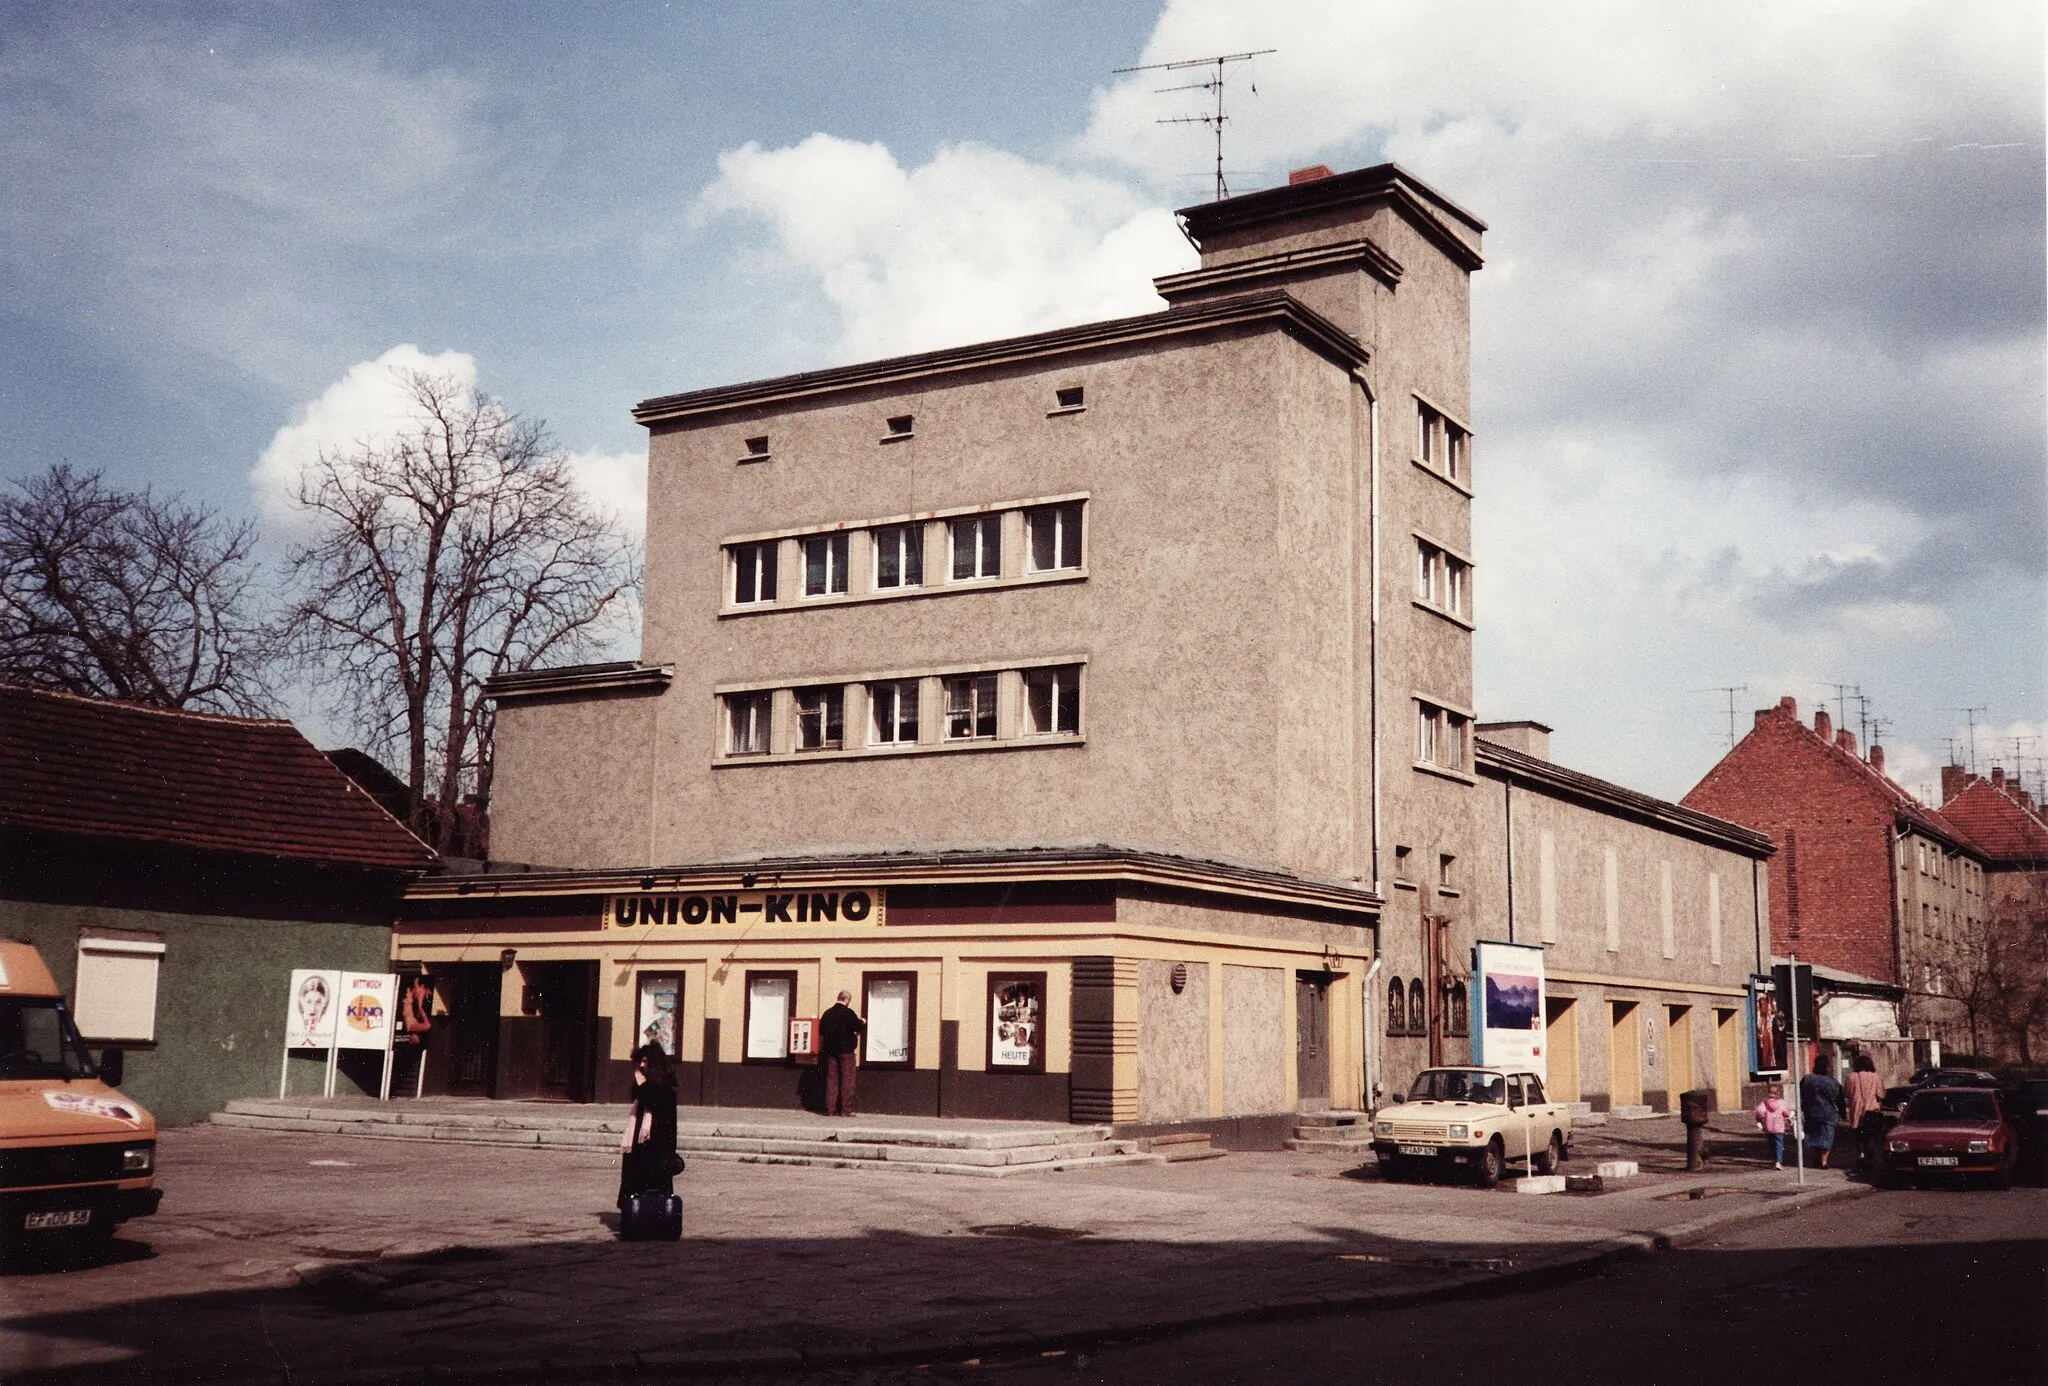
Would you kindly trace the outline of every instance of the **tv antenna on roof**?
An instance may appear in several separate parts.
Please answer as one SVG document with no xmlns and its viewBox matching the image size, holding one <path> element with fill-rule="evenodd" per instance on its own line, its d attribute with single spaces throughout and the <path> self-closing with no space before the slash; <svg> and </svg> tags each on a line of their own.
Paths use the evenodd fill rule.
<svg viewBox="0 0 2048 1386">
<path fill-rule="evenodd" d="M 1748 685 L 1721 686 L 1699 690 L 1695 692 L 1716 692 L 1724 695 L 1727 703 L 1728 733 L 1728 746 L 1732 749 L 1736 743 L 1736 694 L 1748 691 Z"/>
<path fill-rule="evenodd" d="M 1213 113 L 1186 117 L 1162 118 L 1154 123 L 1200 123 L 1212 128 L 1215 141 L 1215 198 L 1219 201 L 1228 196 L 1223 157 L 1224 127 L 1228 120 L 1224 102 L 1226 65 L 1277 52 L 1269 49 L 1113 69 L 1118 74 L 1156 70 L 1179 71 L 1214 66 L 1214 72 L 1201 81 L 1157 90 L 1155 94 L 1194 90 L 1213 91 L 1215 105 Z"/>
<path fill-rule="evenodd" d="M 1965 714 L 1967 721 L 1967 738 L 1968 768 L 1970 775 L 1978 774 L 1976 740 L 1977 718 L 1980 714 L 1988 714 L 1988 708 L 1982 705 L 1954 708 L 1948 710 Z"/>
</svg>

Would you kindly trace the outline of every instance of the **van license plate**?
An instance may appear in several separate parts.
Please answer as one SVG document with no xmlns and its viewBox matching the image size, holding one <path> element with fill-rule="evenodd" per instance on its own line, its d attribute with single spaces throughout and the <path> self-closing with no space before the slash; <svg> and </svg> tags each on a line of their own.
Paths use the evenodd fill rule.
<svg viewBox="0 0 2048 1386">
<path fill-rule="evenodd" d="M 1430 1146 L 1408 1145 L 1400 1145 L 1397 1152 L 1402 1156 L 1421 1157 L 1433 1157 L 1437 1155 L 1437 1148 Z"/>
<path fill-rule="evenodd" d="M 78 1209 L 30 1213 L 25 1216 L 24 1227 L 25 1231 L 50 1230 L 88 1226 L 93 1215 L 89 1209 Z"/>
<path fill-rule="evenodd" d="M 1922 1166 L 1958 1166 L 1960 1157 L 1953 1156 L 1921 1156 L 1917 1162 Z"/>
</svg>

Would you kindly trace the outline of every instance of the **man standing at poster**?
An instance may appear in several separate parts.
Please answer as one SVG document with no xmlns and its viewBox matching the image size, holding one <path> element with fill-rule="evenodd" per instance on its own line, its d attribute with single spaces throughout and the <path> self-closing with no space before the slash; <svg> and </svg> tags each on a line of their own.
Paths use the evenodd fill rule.
<svg viewBox="0 0 2048 1386">
<path fill-rule="evenodd" d="M 835 1004 L 824 1012 L 819 1021 L 819 1046 L 825 1073 L 827 1115 L 853 1117 L 859 1045 L 866 1031 L 866 1022 L 850 1007 L 851 993 L 842 989 Z"/>
</svg>

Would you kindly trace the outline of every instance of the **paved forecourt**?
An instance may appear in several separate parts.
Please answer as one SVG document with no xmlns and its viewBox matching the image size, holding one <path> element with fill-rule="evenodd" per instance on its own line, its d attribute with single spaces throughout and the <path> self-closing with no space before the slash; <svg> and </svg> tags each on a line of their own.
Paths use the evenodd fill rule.
<svg viewBox="0 0 2048 1386">
<path fill-rule="evenodd" d="M 679 1183 L 687 1202 L 682 1244 L 619 1244 L 612 1229 L 617 1157 L 602 1149 L 487 1146 L 200 1126 L 166 1131 L 159 1151 L 164 1213 L 131 1226 L 104 1263 L 63 1271 L 28 1263 L 9 1273 L 0 1342 L 0 1380 L 113 1383 L 129 1380 L 338 1380 L 347 1372 L 439 1371 L 490 1379 L 545 1369 L 563 1379 L 664 1374 L 699 1366 L 765 1366 L 958 1357 L 1489 1287 L 1634 1252 L 1717 1224 L 1862 1190 L 1835 1173 L 1810 1175 L 1807 1191 L 1751 1156 L 1718 1162 L 1705 1176 L 1674 1173 L 1676 1123 L 1622 1123 L 1584 1135 L 1571 1169 L 1609 1158 L 1637 1159 L 1646 1173 L 1598 1195 L 1543 1196 L 1382 1182 L 1352 1154 L 1236 1153 L 1217 1160 L 1090 1167 L 998 1180 L 694 1160 Z"/>
</svg>

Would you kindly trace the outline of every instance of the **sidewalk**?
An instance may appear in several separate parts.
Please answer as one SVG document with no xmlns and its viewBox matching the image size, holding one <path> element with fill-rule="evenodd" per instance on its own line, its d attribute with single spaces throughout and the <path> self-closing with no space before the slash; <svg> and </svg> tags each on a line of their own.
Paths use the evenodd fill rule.
<svg viewBox="0 0 2048 1386">
<path fill-rule="evenodd" d="M 1808 1188 L 1752 1159 L 1719 1161 L 1704 1175 L 1675 1174 L 1677 1123 L 1618 1123 L 1583 1134 L 1570 1169 L 1590 1171 L 1593 1158 L 1637 1158 L 1646 1175 L 1603 1195 L 1538 1196 L 1382 1182 L 1350 1156 L 1237 1152 L 1222 1160 L 1051 1173 L 996 1182 L 877 1172 L 693 1162 L 679 1183 L 688 1203 L 682 1244 L 618 1244 L 610 1224 L 617 1162 L 605 1152 L 409 1143 L 193 1126 L 164 1133 L 159 1154 L 166 1211 L 131 1227 L 109 1263 L 62 1273 L 9 1276 L 0 1373 L 7 1382 L 258 1381 L 480 1380 L 678 1377 L 695 1371 L 792 1369 L 884 1361 L 939 1361 L 1078 1346 L 1223 1322 L 1410 1301 L 1540 1280 L 1693 1238 L 1725 1224 L 1864 1190 L 1835 1173 L 1808 1174 Z"/>
</svg>

